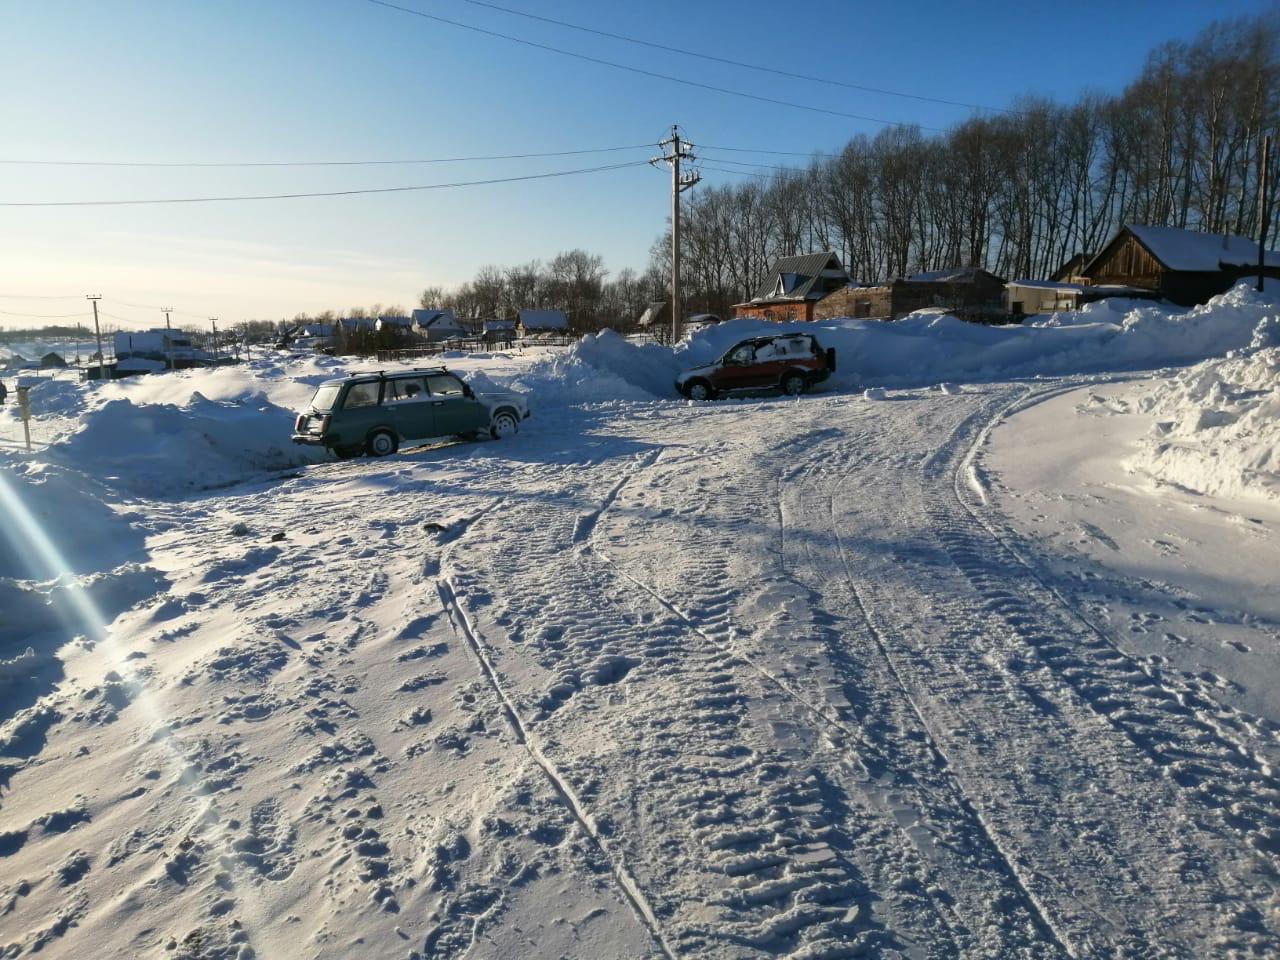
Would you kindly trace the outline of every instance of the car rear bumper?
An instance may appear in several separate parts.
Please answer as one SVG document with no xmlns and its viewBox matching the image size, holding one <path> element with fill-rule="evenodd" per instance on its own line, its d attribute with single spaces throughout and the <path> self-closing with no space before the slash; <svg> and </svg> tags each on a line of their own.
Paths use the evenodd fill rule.
<svg viewBox="0 0 1280 960">
<path fill-rule="evenodd" d="M 292 434 L 292 440 L 295 444 L 299 444 L 315 446 L 329 446 L 331 442 L 324 437 L 314 434 L 298 433 Z"/>
</svg>

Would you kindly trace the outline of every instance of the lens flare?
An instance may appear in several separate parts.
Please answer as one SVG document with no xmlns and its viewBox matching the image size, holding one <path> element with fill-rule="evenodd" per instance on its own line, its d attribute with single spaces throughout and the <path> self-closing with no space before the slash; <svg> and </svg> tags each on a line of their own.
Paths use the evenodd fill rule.
<svg viewBox="0 0 1280 960">
<path fill-rule="evenodd" d="M 63 617 L 72 636 L 82 635 L 93 641 L 95 651 L 100 652 L 119 676 L 126 676 L 130 666 L 118 638 L 112 636 L 109 622 L 96 605 L 57 543 L 46 533 L 36 515 L 23 501 L 6 468 L 0 467 L 0 533 L 27 569 L 33 581 L 52 584 L 51 601 L 56 590 L 59 615 Z M 191 830 L 213 825 L 212 841 L 229 848 L 232 839 L 194 765 L 189 763 L 167 735 L 157 735 L 141 743 L 156 742 L 164 747 L 167 761 L 173 769 L 176 778 L 198 802 Z M 141 682 L 132 687 L 131 705 L 143 713 L 153 730 L 167 732 L 169 725 L 155 698 Z M 253 948 L 253 938 L 249 923 L 242 917 L 241 928 L 249 938 L 249 946 Z M 242 909 L 250 909 L 253 900 L 242 900 Z"/>
</svg>

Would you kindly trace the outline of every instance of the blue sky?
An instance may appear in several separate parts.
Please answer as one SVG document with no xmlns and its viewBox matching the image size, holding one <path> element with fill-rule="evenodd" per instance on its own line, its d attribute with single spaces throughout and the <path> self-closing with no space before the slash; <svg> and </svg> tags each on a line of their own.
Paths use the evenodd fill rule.
<svg viewBox="0 0 1280 960">
<path fill-rule="evenodd" d="M 749 101 L 626 73 L 467 32 L 357 0 L 46 0 L 4 4 L 6 55 L 0 59 L 0 160 L 233 161 L 425 158 L 594 148 L 657 142 L 675 120 L 695 142 L 750 148 L 827 150 L 880 125 Z M 610 268 L 643 267 L 669 207 L 665 173 L 644 166 L 559 180 L 375 196 L 151 207 L 0 208 L 0 326 L 37 322 L 13 314 L 58 314 L 82 309 L 82 302 L 11 298 L 102 292 L 114 318 L 149 326 L 160 314 L 118 302 L 177 306 L 185 319 L 217 315 L 227 322 L 376 303 L 411 305 L 422 286 L 466 281 L 481 264 L 521 262 L 578 246 L 603 254 Z M 1212 19 L 1256 13 L 1268 5 L 1244 0 L 1129 2 L 833 2 L 800 6 L 756 0 L 603 4 L 586 0 L 497 0 L 505 6 L 750 62 L 919 94 L 1000 106 L 1025 93 L 1070 100 L 1086 89 L 1116 91 L 1136 75 L 1150 47 L 1166 39 L 1189 38 Z M 654 150 L 624 153 L 430 166 L 245 169 L 139 169 L 0 165 L 0 200 L 73 200 L 319 191 L 502 177 L 647 158 Z M 788 80 L 589 36 L 452 0 L 396 0 L 407 7 L 651 70 L 841 111 L 944 128 L 966 117 L 963 109 Z"/>
</svg>

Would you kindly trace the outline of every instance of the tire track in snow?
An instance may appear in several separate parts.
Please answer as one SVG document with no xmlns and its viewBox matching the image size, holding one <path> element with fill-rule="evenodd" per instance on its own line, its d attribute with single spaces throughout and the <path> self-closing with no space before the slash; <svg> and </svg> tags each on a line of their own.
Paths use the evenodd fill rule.
<svg viewBox="0 0 1280 960">
<path fill-rule="evenodd" d="M 1128 745 L 1062 686 L 1033 687 L 1035 676 L 1017 665 L 1032 633 L 1053 637 L 1052 610 L 1013 603 L 1025 573 L 973 579 L 964 570 L 990 564 L 983 545 L 968 539 L 966 549 L 953 556 L 955 520 L 939 490 L 962 488 L 961 469 L 949 466 L 958 443 L 980 424 L 1000 419 L 989 402 L 954 428 L 950 439 L 922 464 L 919 513 L 927 523 L 910 522 L 915 506 L 899 504 L 904 531 L 919 526 L 938 545 L 978 597 L 968 601 L 921 547 L 902 544 L 915 575 L 912 591 L 929 590 L 929 600 L 890 589 L 881 601 L 863 604 L 871 621 L 893 612 L 880 631 L 904 631 L 891 645 L 903 647 L 914 682 L 956 729 L 947 733 L 964 759 L 964 775 L 979 793 L 978 805 L 991 808 L 996 828 L 1035 870 L 1026 881 L 1080 949 L 1111 943 L 1127 951 L 1149 943 L 1252 942 L 1246 925 L 1238 931 L 1208 903 L 1242 901 L 1195 865 L 1222 861 L 1221 853 L 1209 853 L 1198 838 L 1171 832 L 1161 817 L 1136 830 L 1135 811 L 1168 809 L 1172 801 L 1167 784 L 1132 769 L 1124 754 Z M 1059 792 L 1075 779 L 1086 793 L 1059 793 L 1053 802 L 1035 777 L 1036 757 L 1059 756 Z M 905 579 L 905 573 L 872 558 L 868 580 L 873 593 Z M 1213 932 L 1183 918 L 1186 895 L 1198 897 L 1214 922 Z M 1021 810 L 1009 810 L 1003 798 L 1010 788 L 1031 793 Z M 996 720 L 995 738 L 962 736 L 956 731 L 981 730 Z M 1065 878 L 1074 875 L 1089 881 L 1085 888 L 1066 885 Z M 1062 836 L 1057 824 L 1065 817 L 1073 836 Z M 1028 830 L 1040 838 L 1030 848 L 1023 837 Z M 1018 723 L 1002 734 L 997 724 Z M 1092 912 L 1098 923 L 1091 923 L 1080 911 Z M 1002 786 L 1001 768 L 1011 780 Z M 997 750 L 979 748 L 984 740 Z M 1026 753 L 1036 743 L 1034 758 Z"/>
<path fill-rule="evenodd" d="M 1062 631 L 1026 638 L 1035 655 L 1069 685 L 1094 714 L 1118 731 L 1198 802 L 1209 802 L 1223 828 L 1242 834 L 1273 875 L 1280 873 L 1280 785 L 1269 760 L 1233 731 L 1258 725 L 1239 711 L 1215 700 L 1204 688 L 1121 650 L 1113 636 L 1072 604 L 1015 543 L 1015 535 L 1002 529 L 964 494 L 966 487 L 987 503 L 976 461 L 991 432 L 990 425 L 980 430 L 957 462 L 950 481 L 955 500 L 976 530 L 960 525 L 948 526 L 943 547 L 980 592 L 991 593 L 993 588 L 988 569 L 993 562 L 979 563 L 978 531 L 1030 580 L 1030 591 L 1040 598 L 1039 608 L 1065 614 L 1067 622 L 1058 621 Z M 1032 616 L 1025 600 L 1009 593 L 995 598 L 999 613 L 1021 637 L 1027 632 L 1018 628 Z M 1059 390 L 1024 398 L 999 413 L 993 423 L 1067 391 Z M 1075 645 L 1062 644 L 1076 632 Z"/>
<path fill-rule="evenodd" d="M 743 663 L 826 730 L 835 731 L 856 743 L 860 751 L 884 759 L 881 751 L 867 740 L 865 733 L 846 722 L 831 708 L 820 705 L 791 683 L 748 654 L 732 638 L 734 630 L 730 629 L 726 639 L 721 640 L 672 600 L 651 585 L 623 570 L 615 559 L 589 541 L 584 547 L 612 568 L 613 573 L 652 598 L 710 645 L 723 651 L 726 657 Z M 784 480 L 793 482 L 820 468 L 826 456 L 821 451 L 777 478 L 778 499 L 777 506 L 780 545 L 785 542 L 782 526 L 785 521 L 781 492 Z M 891 825 L 890 833 L 902 849 L 915 849 L 915 843 L 893 814 L 883 809 L 882 814 Z M 842 759 L 856 766 L 861 784 L 869 784 L 875 779 L 861 756 L 842 749 Z M 947 916 L 953 940 L 957 937 L 956 925 L 964 926 L 955 915 L 951 905 L 935 900 L 934 907 Z M 623 485 L 630 480 L 629 476 L 610 492 L 609 503 L 615 501 Z M 824 430 L 821 435 L 838 438 L 843 435 L 840 430 Z M 784 441 L 783 448 L 799 444 L 800 440 Z M 785 557 L 780 552 L 779 561 L 785 572 Z M 873 795 L 864 789 L 859 791 L 868 800 Z M 970 804 L 967 811 L 970 817 L 977 818 Z"/>
<path fill-rule="evenodd" d="M 748 696 L 733 674 L 742 662 L 706 642 L 648 596 L 642 607 L 661 611 L 661 618 L 640 631 L 616 629 L 636 620 L 608 600 L 618 579 L 602 562 L 582 567 L 583 551 L 566 551 L 584 529 L 582 515 L 548 516 L 543 505 L 537 524 L 528 524 L 533 537 L 520 545 L 524 563 L 538 576 L 522 578 L 522 591 L 536 596 L 545 582 L 555 600 L 530 609 L 527 628 L 543 638 L 533 649 L 550 649 L 562 670 L 593 656 L 603 643 L 639 654 L 631 676 L 651 680 L 637 710 L 590 717 L 591 727 L 618 723 L 630 776 L 645 784 L 646 806 L 662 810 L 661 830 L 649 840 L 640 829 L 624 833 L 624 840 L 648 852 L 650 869 L 668 875 L 667 908 L 686 916 L 678 931 L 682 951 L 710 955 L 716 942 L 738 945 L 731 956 L 744 956 L 744 950 L 817 958 L 861 955 L 888 940 L 868 914 L 869 895 L 844 851 L 863 830 L 856 815 L 832 811 L 823 782 L 792 768 L 786 756 L 769 747 L 763 752 L 749 746 L 756 737 L 747 708 Z M 544 714 L 525 720 L 528 730 L 548 721 L 574 730 L 575 713 L 572 700 L 544 705 Z M 613 483 L 586 529 L 593 530 L 600 513 L 616 500 L 623 487 Z M 583 768 L 579 759 L 575 779 L 617 778 L 599 766 Z M 499 624 L 524 609 L 517 595 L 497 618 Z M 672 859 L 668 849 L 687 842 L 694 860 Z M 657 458 L 648 458 L 628 470 L 630 476 Z M 553 562 L 576 564 L 568 575 Z M 636 611 L 646 625 L 653 614 Z M 557 621 L 572 627 L 562 634 Z"/>
<path fill-rule="evenodd" d="M 866 601 L 853 574 L 835 513 L 834 495 L 826 495 L 826 528 L 835 546 L 851 600 L 868 637 L 872 642 L 893 684 L 925 738 L 924 746 L 930 759 L 934 775 L 941 778 L 954 803 L 980 832 L 982 842 L 994 855 L 1002 872 L 1016 891 L 1029 918 L 1041 935 L 1061 953 L 1074 957 L 1078 956 L 1046 912 L 1044 906 L 1028 887 L 1027 878 L 1020 870 L 955 773 L 952 763 L 925 713 L 916 699 L 882 633 L 869 614 Z M 831 463 L 843 463 L 843 469 L 834 470 L 833 486 L 848 478 L 857 468 L 877 463 L 876 454 L 864 452 L 855 457 L 833 456 L 820 449 L 808 462 L 780 475 L 793 482 L 827 472 Z M 840 454 L 845 452 L 846 439 L 837 437 Z M 917 796 L 916 802 L 923 810 L 930 806 Z"/>
<path fill-rule="evenodd" d="M 457 634 L 462 637 L 475 656 L 486 679 L 503 705 L 504 713 L 516 739 L 526 750 L 531 758 L 542 770 L 573 816 L 609 864 L 614 877 L 636 915 L 644 925 L 663 955 L 670 960 L 677 960 L 678 955 L 668 941 L 650 904 L 622 858 L 608 847 L 597 824 L 569 782 L 546 755 L 522 718 L 519 710 L 501 682 L 488 649 L 458 601 L 452 582 L 444 575 L 437 580 L 441 599 Z"/>
</svg>

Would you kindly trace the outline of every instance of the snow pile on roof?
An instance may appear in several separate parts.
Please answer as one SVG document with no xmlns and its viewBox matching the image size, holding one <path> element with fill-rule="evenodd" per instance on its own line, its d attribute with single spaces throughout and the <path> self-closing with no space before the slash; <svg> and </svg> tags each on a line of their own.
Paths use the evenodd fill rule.
<svg viewBox="0 0 1280 960">
<path fill-rule="evenodd" d="M 1203 493 L 1280 501 L 1280 318 L 1259 327 L 1259 348 L 1226 359 L 1207 361 L 1159 382 L 1155 389 L 1140 401 L 1140 409 L 1159 418 L 1138 454 L 1126 465 L 1159 480 Z"/>
<path fill-rule="evenodd" d="M 520 309 L 518 313 L 519 324 L 527 330 L 532 331 L 555 331 L 568 329 L 568 317 L 563 311 L 556 309 Z"/>
<path fill-rule="evenodd" d="M 554 354 L 537 362 L 526 372 L 517 375 L 508 383 L 511 388 L 529 393 L 536 407 L 560 404 L 602 402 L 620 400 L 652 400 L 656 398 L 675 398 L 673 384 L 680 367 L 670 348 L 655 344 L 635 345 L 610 329 L 595 335 L 587 335 L 563 353 Z"/>
<path fill-rule="evenodd" d="M 1205 233 L 1165 226 L 1129 225 L 1128 229 L 1169 269 L 1187 271 L 1218 271 L 1221 265 L 1249 266 L 1258 264 L 1258 243 L 1245 237 Z M 1280 252 L 1268 251 L 1266 255 L 1267 265 L 1280 265 Z"/>
</svg>

